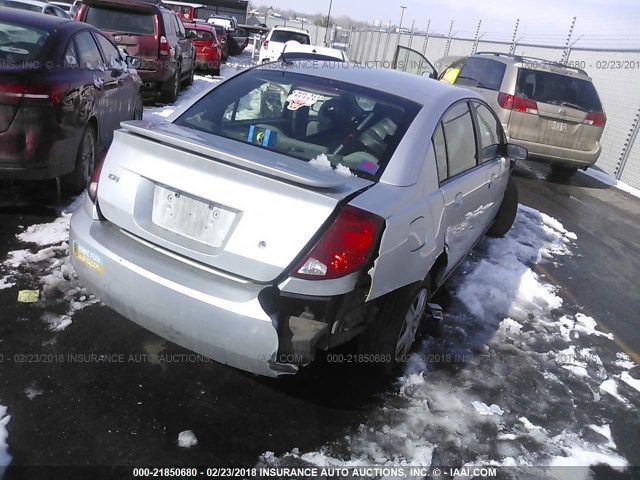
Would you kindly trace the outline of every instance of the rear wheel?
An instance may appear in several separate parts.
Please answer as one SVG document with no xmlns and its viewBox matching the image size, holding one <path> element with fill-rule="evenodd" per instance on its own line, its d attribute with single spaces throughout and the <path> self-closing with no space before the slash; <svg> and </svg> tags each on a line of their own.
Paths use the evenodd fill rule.
<svg viewBox="0 0 640 480">
<path fill-rule="evenodd" d="M 187 78 L 185 82 L 185 86 L 189 86 L 193 85 L 195 73 L 195 69 L 194 62 L 192 62 L 192 66 L 189 77 Z"/>
<path fill-rule="evenodd" d="M 137 96 L 133 114 L 133 119 L 136 120 L 141 120 L 143 116 L 143 110 L 144 108 L 143 103 L 142 94 L 140 91 Z"/>
<path fill-rule="evenodd" d="M 380 309 L 374 323 L 364 332 L 359 336 L 358 349 L 361 354 L 372 356 L 375 360 L 370 362 L 377 367 L 382 374 L 388 375 L 405 362 L 426 314 L 430 293 L 429 280 L 406 286 L 380 299 L 379 305 Z"/>
<path fill-rule="evenodd" d="M 515 181 L 510 176 L 501 205 L 496 216 L 493 224 L 488 230 L 487 235 L 491 237 L 503 237 L 511 229 L 517 213 L 518 201 L 518 191 Z"/>
<path fill-rule="evenodd" d="M 553 165 L 552 164 L 551 169 L 554 175 L 558 177 L 565 178 L 567 178 L 571 176 L 577 172 L 577 168 L 560 165 Z"/>
<path fill-rule="evenodd" d="M 75 168 L 73 172 L 61 178 L 62 183 L 64 187 L 69 193 L 78 194 L 82 192 L 86 186 L 92 172 L 95 166 L 96 138 L 93 127 L 89 125 L 84 130 L 77 152 Z"/>
<path fill-rule="evenodd" d="M 180 90 L 181 80 L 181 70 L 179 66 L 176 69 L 174 76 L 169 82 L 167 82 L 166 88 L 163 93 L 165 101 L 169 103 L 174 103 L 177 99 Z"/>
</svg>

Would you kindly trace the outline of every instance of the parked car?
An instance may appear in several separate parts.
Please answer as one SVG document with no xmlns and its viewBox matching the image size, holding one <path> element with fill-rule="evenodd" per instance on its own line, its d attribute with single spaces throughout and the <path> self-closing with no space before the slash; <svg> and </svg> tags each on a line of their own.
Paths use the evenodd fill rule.
<svg viewBox="0 0 640 480">
<path fill-rule="evenodd" d="M 183 24 L 172 10 L 163 8 L 160 3 L 148 2 L 140 0 L 84 0 L 76 15 L 76 20 L 88 23 L 100 29 L 129 54 L 138 59 L 138 72 L 144 83 L 144 94 L 148 97 L 160 96 L 170 104 L 175 101 L 182 85 L 190 86 L 193 82 L 195 67 L 195 47 L 187 37 Z"/>
<path fill-rule="evenodd" d="M 226 62 L 230 53 L 229 50 L 229 35 L 226 29 L 219 25 L 212 24 L 211 26 L 214 28 L 218 39 L 221 45 L 222 53 L 222 61 Z"/>
<path fill-rule="evenodd" d="M 550 163 L 554 173 L 566 176 L 573 174 L 578 168 L 585 169 L 595 164 L 601 152 L 600 141 L 607 119 L 593 81 L 584 70 L 541 59 L 501 53 L 483 52 L 459 60 L 446 69 L 440 77 L 446 80 L 449 76 L 455 85 L 472 89 L 482 94 L 496 112 L 510 138 L 527 148 L 532 159 Z"/>
<path fill-rule="evenodd" d="M 115 46 L 96 28 L 67 19 L 18 10 L 2 9 L 0 13 L 0 179 L 28 179 L 41 180 L 59 177 L 69 191 L 77 193 L 83 190 L 93 168 L 97 151 L 109 144 L 121 121 L 142 118 L 141 81 L 135 71 L 129 69 Z"/>
<path fill-rule="evenodd" d="M 210 15 L 207 20 L 207 23 L 221 26 L 225 28 L 228 32 L 232 33 L 238 28 L 238 24 L 236 18 L 232 16 L 220 15 Z"/>
<path fill-rule="evenodd" d="M 71 16 L 73 4 L 69 2 L 57 1 L 51 1 L 50 4 L 60 7 L 63 10 L 69 15 L 69 18 L 73 18 Z"/>
<path fill-rule="evenodd" d="M 268 33 L 260 49 L 259 58 L 259 62 L 263 63 L 277 60 L 280 56 L 286 42 L 297 42 L 303 45 L 311 45 L 311 40 L 308 31 L 296 28 L 276 26 Z"/>
<path fill-rule="evenodd" d="M 290 61 L 297 60 L 322 61 L 335 61 L 348 62 L 348 59 L 346 55 L 343 51 L 337 49 L 312 45 L 304 45 L 294 41 L 285 43 L 282 53 L 280 58 Z"/>
<path fill-rule="evenodd" d="M 524 148 L 507 144 L 500 121 L 478 93 L 387 69 L 361 69 L 345 63 L 336 68 L 310 69 L 297 62 L 288 65 L 272 64 L 250 68 L 214 86 L 162 123 L 123 122 L 98 174 L 93 176 L 84 206 L 72 216 L 70 230 L 71 258 L 80 280 L 105 303 L 136 323 L 188 349 L 234 367 L 269 376 L 291 374 L 312 361 L 317 350 L 329 349 L 357 337 L 361 353 L 386 371 L 404 361 L 425 315 L 432 295 L 484 234 L 503 235 L 510 229 L 517 209 L 517 191 L 510 175 L 512 160 L 527 156 Z"/>
<path fill-rule="evenodd" d="M 33 0 L 0 0 L 0 7 L 5 7 L 36 12 L 68 19 L 70 16 L 61 8 L 57 5 L 45 1 Z"/>
<path fill-rule="evenodd" d="M 220 67 L 222 59 L 222 45 L 219 41 L 214 27 L 212 25 L 196 23 L 185 23 L 184 26 L 188 37 L 194 44 L 196 48 L 196 67 L 204 70 L 213 75 L 220 76 Z"/>
<path fill-rule="evenodd" d="M 168 8 L 172 9 L 183 22 L 190 22 L 194 21 L 197 17 L 197 13 L 199 9 L 204 8 L 204 4 L 189 3 L 180 1 L 162 0 L 163 5 L 164 5 Z"/>
<path fill-rule="evenodd" d="M 221 27 L 225 29 L 228 35 L 227 41 L 228 47 L 228 55 L 239 55 L 248 46 L 248 35 L 245 29 L 240 29 L 236 17 L 224 15 L 212 15 L 207 19 L 207 23 Z"/>
</svg>

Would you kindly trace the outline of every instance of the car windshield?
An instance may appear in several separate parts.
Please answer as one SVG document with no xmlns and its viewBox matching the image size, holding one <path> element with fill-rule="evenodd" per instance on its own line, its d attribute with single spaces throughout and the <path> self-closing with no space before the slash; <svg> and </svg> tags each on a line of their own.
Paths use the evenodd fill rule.
<svg viewBox="0 0 640 480">
<path fill-rule="evenodd" d="M 307 34 L 289 31 L 281 30 L 276 30 L 272 33 L 270 41 L 274 42 L 285 43 L 289 41 L 295 41 L 301 44 L 310 45 L 310 39 Z"/>
<path fill-rule="evenodd" d="M 19 9 L 36 12 L 42 12 L 42 7 L 25 3 L 8 0 L 0 0 L 0 7 L 5 7 Z"/>
<path fill-rule="evenodd" d="M 214 89 L 194 104 L 174 122 L 178 125 L 195 129 L 270 150 L 324 167 L 333 166 L 366 178 L 376 178 L 381 174 L 420 108 L 419 104 L 384 92 L 313 76 L 262 69 L 256 69 L 244 73 Z"/>
<path fill-rule="evenodd" d="M 538 102 L 561 106 L 567 106 L 588 112 L 602 112 L 602 106 L 593 83 L 587 80 L 551 72 L 521 68 L 519 72 L 516 93 L 518 95 Z"/>
<path fill-rule="evenodd" d="M 204 30 L 192 29 L 187 28 L 189 29 L 186 29 L 187 38 L 194 40 L 212 40 L 213 36 L 212 32 Z"/>
<path fill-rule="evenodd" d="M 153 12 L 145 13 L 136 12 L 129 10 L 118 10 L 109 8 L 97 7 L 89 7 L 89 10 L 84 21 L 102 30 L 125 32 L 129 32 L 134 34 L 151 35 L 155 33 L 155 20 Z"/>
<path fill-rule="evenodd" d="M 24 25 L 18 25 L 15 23 L 0 22 L 0 61 L 5 62 L 17 63 L 33 61 L 39 57 L 42 48 L 49 36 L 47 31 Z"/>
</svg>

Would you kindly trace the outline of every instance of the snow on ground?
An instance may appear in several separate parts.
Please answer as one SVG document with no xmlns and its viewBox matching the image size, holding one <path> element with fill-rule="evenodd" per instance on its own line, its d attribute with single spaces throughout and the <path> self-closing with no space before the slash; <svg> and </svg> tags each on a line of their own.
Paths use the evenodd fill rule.
<svg viewBox="0 0 640 480">
<path fill-rule="evenodd" d="M 187 431 L 179 432 L 178 439 L 177 443 L 179 447 L 185 448 L 189 448 L 193 446 L 197 446 L 198 442 L 197 438 L 192 430 L 185 430 Z"/>
<path fill-rule="evenodd" d="M 10 464 L 12 456 L 8 452 L 8 446 L 7 441 L 8 437 L 7 426 L 12 416 L 7 415 L 7 407 L 0 405 L 0 478 L 2 478 L 4 474 L 4 468 Z"/>
<path fill-rule="evenodd" d="M 593 168 L 589 168 L 585 171 L 580 171 L 583 173 L 610 186 L 613 186 L 634 196 L 640 198 L 640 189 L 635 188 L 625 183 L 618 180 L 602 171 Z"/>
<path fill-rule="evenodd" d="M 385 394 L 381 407 L 370 416 L 366 425 L 344 432 L 344 436 L 313 452 L 265 453 L 258 463 L 270 465 L 423 465 L 535 466 L 539 471 L 532 478 L 558 474 L 558 470 L 548 471 L 551 466 L 604 464 L 623 470 L 629 463 L 618 451 L 611 433 L 609 411 L 628 413 L 628 405 L 640 405 L 640 401 L 630 359 L 624 354 L 602 360 L 612 348 L 599 348 L 600 342 L 611 342 L 612 337 L 598 330 L 595 320 L 564 304 L 556 288 L 535 270 L 539 263 L 558 261 L 575 247 L 576 236 L 554 219 L 531 208 L 520 206 L 513 228 L 504 239 L 485 239 L 449 283 L 454 288 L 452 305 L 446 313 L 441 336 L 425 338 L 410 358 L 394 390 Z M 573 478 L 588 478 L 586 467 L 582 472 L 571 471 Z"/>
</svg>

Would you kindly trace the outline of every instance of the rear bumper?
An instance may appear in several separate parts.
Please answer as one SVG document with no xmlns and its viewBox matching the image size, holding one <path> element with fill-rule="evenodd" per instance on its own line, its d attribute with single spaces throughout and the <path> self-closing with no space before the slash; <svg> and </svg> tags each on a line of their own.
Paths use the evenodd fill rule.
<svg viewBox="0 0 640 480">
<path fill-rule="evenodd" d="M 0 179 L 33 180 L 45 180 L 61 176 L 71 172 L 75 166 L 75 158 L 82 131 L 81 127 L 64 129 L 59 125 L 52 108 L 47 107 L 41 108 L 20 108 L 8 129 L 0 134 Z"/>
<path fill-rule="evenodd" d="M 515 144 L 523 146 L 528 150 L 530 159 L 569 166 L 577 168 L 586 168 L 595 164 L 601 152 L 601 146 L 600 142 L 596 142 L 596 147 L 592 150 L 588 151 L 584 151 L 530 142 L 514 138 L 510 140 Z"/>
<path fill-rule="evenodd" d="M 87 199 L 84 206 L 76 211 L 71 219 L 70 234 L 71 261 L 80 279 L 101 300 L 116 311 L 141 326 L 183 347 L 222 363 L 261 375 L 273 377 L 297 372 L 297 367 L 276 362 L 279 342 L 275 327 L 258 300 L 258 296 L 265 286 L 218 276 L 211 272 L 191 266 L 131 237 L 112 224 L 93 220 L 93 204 Z"/>
<path fill-rule="evenodd" d="M 177 64 L 175 59 L 160 59 L 153 65 L 157 68 L 151 70 L 137 69 L 137 72 L 141 79 L 144 85 L 144 94 L 152 94 L 154 90 L 162 84 L 171 80 L 175 74 L 176 66 Z M 148 84 L 152 84 L 149 87 Z"/>
</svg>

